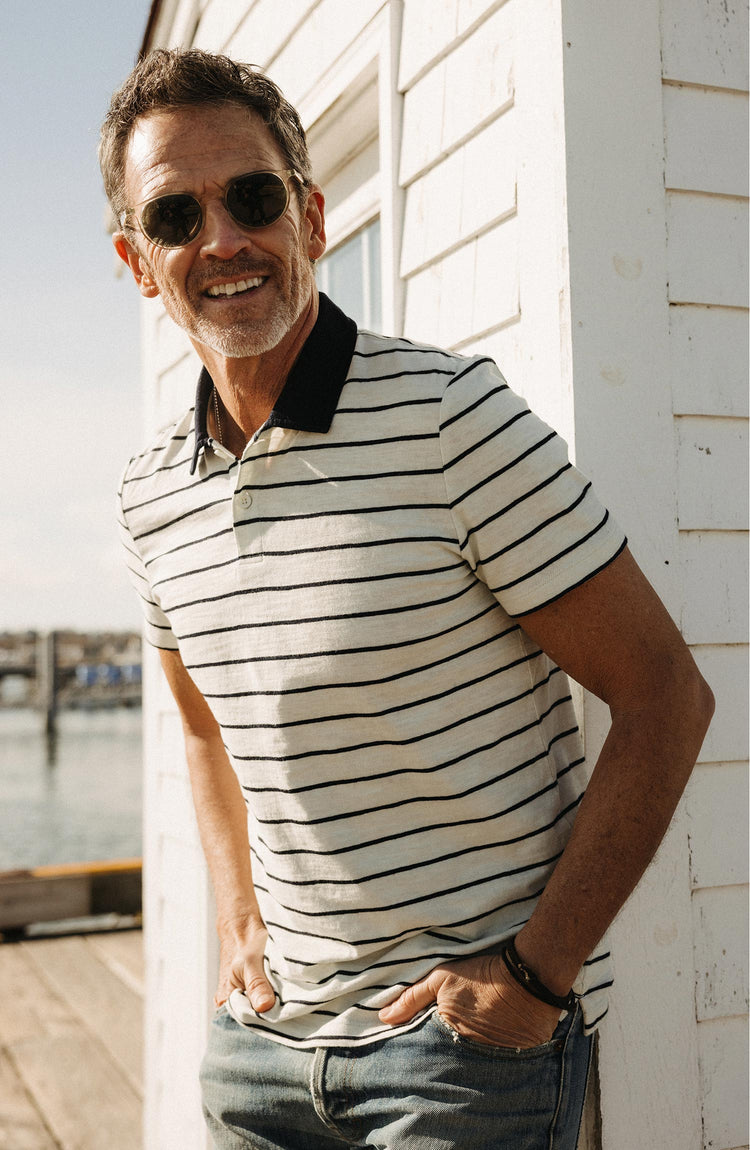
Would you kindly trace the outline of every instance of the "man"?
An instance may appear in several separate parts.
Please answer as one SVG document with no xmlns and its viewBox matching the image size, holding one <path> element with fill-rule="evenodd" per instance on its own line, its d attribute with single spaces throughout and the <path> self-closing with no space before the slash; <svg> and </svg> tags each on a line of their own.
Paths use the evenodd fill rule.
<svg viewBox="0 0 750 1150">
<path fill-rule="evenodd" d="M 627 551 L 623 535 L 567 458 L 563 443 L 510 391 L 493 363 L 362 332 L 315 288 L 313 264 L 325 251 L 324 205 L 296 113 L 267 78 L 219 56 L 160 50 L 145 58 L 113 99 L 99 151 L 107 190 L 119 226 L 114 243 L 146 299 L 160 297 L 169 316 L 187 333 L 203 364 L 194 407 L 127 466 L 121 490 L 123 533 L 148 625 L 181 714 L 197 820 L 217 899 L 221 962 L 216 1015 L 202 1072 L 205 1114 L 217 1147 L 575 1148 L 593 1034 L 605 1012 L 609 970 L 605 931 L 654 855 L 689 775 L 711 716 L 712 698 L 673 623 Z M 610 705 L 612 728 L 588 786 L 564 668 Z"/>
</svg>

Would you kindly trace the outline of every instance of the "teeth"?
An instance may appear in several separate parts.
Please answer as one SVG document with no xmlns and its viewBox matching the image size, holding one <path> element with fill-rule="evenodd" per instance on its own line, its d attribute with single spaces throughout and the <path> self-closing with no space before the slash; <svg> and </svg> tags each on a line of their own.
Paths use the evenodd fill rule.
<svg viewBox="0 0 750 1150">
<path fill-rule="evenodd" d="M 217 297 L 221 295 L 225 295 L 230 297 L 237 293 L 261 286 L 263 282 L 263 277 L 256 277 L 251 279 L 230 283 L 213 286 L 208 289 L 207 294 L 212 297 Z"/>
</svg>

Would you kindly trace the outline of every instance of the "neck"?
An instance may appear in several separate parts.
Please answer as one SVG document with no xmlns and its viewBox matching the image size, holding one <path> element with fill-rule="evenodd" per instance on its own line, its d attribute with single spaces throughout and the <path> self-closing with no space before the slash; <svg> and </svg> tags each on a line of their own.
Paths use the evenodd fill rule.
<svg viewBox="0 0 750 1150">
<path fill-rule="evenodd" d="M 194 346 L 214 382 L 220 401 L 221 435 L 211 406 L 209 406 L 209 426 L 213 425 L 212 433 L 229 450 L 240 458 L 247 443 L 267 419 L 286 382 L 289 374 L 317 319 L 318 311 L 318 294 L 313 290 L 310 299 L 292 328 L 277 346 L 257 357 L 228 358 L 195 341 Z"/>
</svg>

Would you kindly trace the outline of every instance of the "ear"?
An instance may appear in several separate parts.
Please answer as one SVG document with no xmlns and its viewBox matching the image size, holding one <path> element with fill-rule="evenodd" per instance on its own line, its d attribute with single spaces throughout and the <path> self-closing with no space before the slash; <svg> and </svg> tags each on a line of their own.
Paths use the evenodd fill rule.
<svg viewBox="0 0 750 1150">
<path fill-rule="evenodd" d="M 308 255 L 311 260 L 317 260 L 322 256 L 326 249 L 325 216 L 325 201 L 321 188 L 317 185 L 312 185 L 308 195 L 305 216 L 308 228 Z"/>
<path fill-rule="evenodd" d="M 116 232 L 113 236 L 113 244 L 118 255 L 127 265 L 130 269 L 141 293 L 146 298 L 153 298 L 159 295 L 159 290 L 149 272 L 145 261 L 124 232 Z"/>
</svg>

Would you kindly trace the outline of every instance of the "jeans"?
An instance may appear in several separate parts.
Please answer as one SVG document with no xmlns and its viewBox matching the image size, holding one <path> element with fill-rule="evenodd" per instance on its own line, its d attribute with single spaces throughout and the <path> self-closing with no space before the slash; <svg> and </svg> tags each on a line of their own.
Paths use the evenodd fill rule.
<svg viewBox="0 0 750 1150">
<path fill-rule="evenodd" d="M 549 1043 L 526 1050 L 493 1047 L 460 1037 L 436 1012 L 429 1015 L 414 1029 L 368 1045 L 304 1050 L 282 1045 L 236 1023 L 223 1007 L 214 1019 L 201 1072 L 204 1113 L 217 1150 L 342 1150 L 343 1146 L 393 1150 L 576 1150 L 593 1039 L 584 1036 L 579 1007 L 562 1020 Z"/>
</svg>

